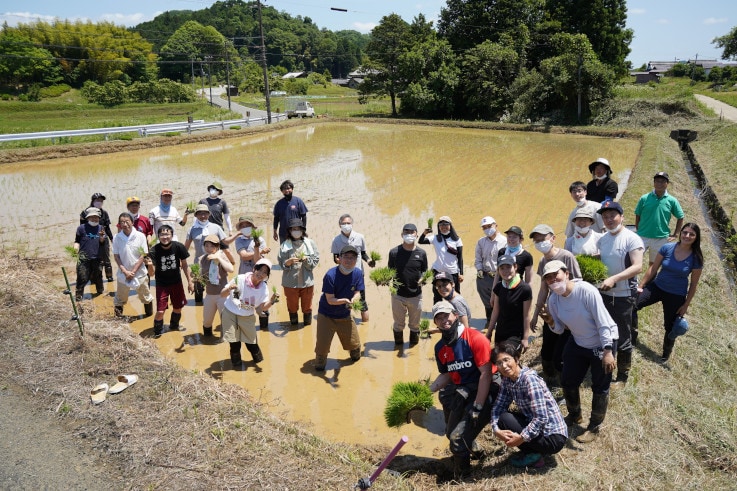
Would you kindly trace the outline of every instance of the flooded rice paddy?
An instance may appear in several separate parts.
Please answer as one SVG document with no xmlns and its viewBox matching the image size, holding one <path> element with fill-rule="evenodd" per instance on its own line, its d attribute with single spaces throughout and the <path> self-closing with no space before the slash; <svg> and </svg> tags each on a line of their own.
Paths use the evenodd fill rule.
<svg viewBox="0 0 737 491">
<path fill-rule="evenodd" d="M 307 230 L 317 244 L 322 259 L 316 273 L 315 313 L 323 274 L 334 265 L 329 249 L 342 213 L 351 213 L 356 231 L 365 235 L 369 250 L 377 250 L 384 259 L 377 264 L 384 267 L 389 249 L 399 244 L 402 224 L 413 221 L 421 231 L 431 216 L 450 215 L 464 243 L 465 282 L 460 287 L 472 310 L 472 326 L 482 328 L 484 311 L 475 289 L 474 248 L 481 235 L 480 218 L 492 214 L 502 231 L 515 224 L 527 234 L 536 223 L 547 223 L 560 233 L 557 244 L 563 245 L 563 227 L 573 204 L 567 188 L 574 180 L 589 181 L 587 165 L 598 157 L 609 158 L 622 191 L 640 150 L 638 141 L 582 136 L 397 125 L 326 123 L 274 131 L 253 137 L 99 156 L 6 165 L 0 168 L 0 187 L 9 198 L 2 245 L 62 256 L 73 240 L 79 214 L 95 191 L 106 195 L 105 207 L 114 222 L 124 210 L 126 197 L 136 195 L 142 200 L 141 212 L 153 209 L 163 186 L 174 190 L 174 206 L 183 211 L 186 202 L 205 197 L 207 185 L 214 180 L 221 181 L 234 223 L 238 215 L 251 214 L 271 239 L 271 209 L 280 196 L 279 183 L 290 178 L 295 184 L 294 195 L 302 198 L 309 208 Z M 401 453 L 422 456 L 443 455 L 447 446 L 438 402 L 421 425 L 409 424 L 399 429 L 387 429 L 382 413 L 393 382 L 433 378 L 438 374 L 432 354 L 437 335 L 412 348 L 394 349 L 388 289 L 371 284 L 366 276 L 370 321 L 359 325 L 364 358 L 353 364 L 335 337 L 325 373 L 312 370 L 315 325 L 292 329 L 283 301 L 272 309 L 269 331 L 257 335 L 266 360 L 255 366 L 243 347 L 244 369 L 232 371 L 227 344 L 205 343 L 201 337 L 201 309 L 191 300 L 183 312 L 184 332 L 166 333 L 155 342 L 163 353 L 187 369 L 199 371 L 224 382 L 239 384 L 280 418 L 303 421 L 316 433 L 334 440 L 365 444 L 393 445 L 405 433 L 410 438 Z M 152 319 L 133 321 L 130 328 L 144 336 L 152 335 Z M 133 295 L 124 314 L 137 316 L 144 309 Z M 425 286 L 423 311 L 428 318 L 432 297 L 430 286 Z M 106 296 L 96 299 L 112 313 L 112 299 Z M 269 283 L 279 287 L 281 272 L 274 270 Z M 436 258 L 431 246 L 425 246 L 430 263 Z M 528 238 L 522 243 L 539 259 Z M 276 261 L 276 244 L 271 243 L 271 260 Z M 625 219 L 633 222 L 632 210 L 626 210 Z M 176 234 L 183 239 L 186 229 L 180 226 Z M 67 258 L 67 269 L 73 273 L 73 262 Z"/>
</svg>

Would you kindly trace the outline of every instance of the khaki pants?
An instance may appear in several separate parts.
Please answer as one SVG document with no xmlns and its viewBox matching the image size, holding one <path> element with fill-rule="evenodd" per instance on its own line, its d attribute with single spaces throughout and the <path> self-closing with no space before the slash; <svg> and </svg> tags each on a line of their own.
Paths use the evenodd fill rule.
<svg viewBox="0 0 737 491">
<path fill-rule="evenodd" d="M 422 313 L 422 296 L 408 298 L 396 295 L 392 295 L 391 300 L 391 304 L 394 323 L 392 328 L 396 332 L 403 332 L 405 325 L 405 318 L 408 317 L 408 324 L 410 331 L 419 332 L 419 325 Z"/>
<path fill-rule="evenodd" d="M 321 314 L 317 315 L 316 336 L 316 342 L 315 353 L 319 356 L 327 356 L 329 352 L 333 337 L 337 333 L 342 346 L 345 350 L 349 351 L 360 348 L 361 344 L 357 328 L 352 316 L 341 319 L 334 319 Z"/>
<path fill-rule="evenodd" d="M 147 304 L 153 302 L 153 297 L 150 291 L 148 280 L 148 278 L 141 278 L 140 284 L 136 290 L 137 295 L 142 304 Z M 122 306 L 126 304 L 128 300 L 130 291 L 129 287 L 124 283 L 118 281 L 114 301 L 114 306 Z"/>
</svg>

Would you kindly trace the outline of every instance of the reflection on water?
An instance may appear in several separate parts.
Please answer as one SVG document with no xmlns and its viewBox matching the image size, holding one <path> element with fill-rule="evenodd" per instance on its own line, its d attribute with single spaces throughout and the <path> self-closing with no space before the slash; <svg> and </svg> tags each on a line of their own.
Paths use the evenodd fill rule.
<svg viewBox="0 0 737 491">
<path fill-rule="evenodd" d="M 609 158 L 622 189 L 640 148 L 637 141 L 580 136 L 392 125 L 367 125 L 328 123 L 287 129 L 242 139 L 44 162 L 6 165 L 0 168 L 0 187 L 8 198 L 3 245 L 25 244 L 45 254 L 63 254 L 63 246 L 72 243 L 79 212 L 88 205 L 91 194 L 100 191 L 108 197 L 104 205 L 113 219 L 125 209 L 125 198 L 134 194 L 142 200 L 141 210 L 153 209 L 163 186 L 174 189 L 174 205 L 183 210 L 185 202 L 205 197 L 207 185 L 214 180 L 222 182 L 233 220 L 243 214 L 254 214 L 258 227 L 265 227 L 270 239 L 273 203 L 280 198 L 279 185 L 285 178 L 295 182 L 295 194 L 308 204 L 308 232 L 318 245 L 322 258 L 315 277 L 319 279 L 334 264 L 328 247 L 339 230 L 338 218 L 343 212 L 353 215 L 356 231 L 365 234 L 369 250 L 379 251 L 386 261 L 389 249 L 399 243 L 402 224 L 413 221 L 421 230 L 429 217 L 448 214 L 465 243 L 466 280 L 461 289 L 473 312 L 484 312 L 474 286 L 473 251 L 481 232 L 479 222 L 483 215 L 494 215 L 500 231 L 517 224 L 526 233 L 542 221 L 561 231 L 573 203 L 567 189 L 572 180 L 588 181 L 587 164 L 599 157 Z M 283 302 L 272 309 L 270 331 L 258 333 L 265 360 L 257 366 L 247 361 L 242 371 L 231 371 L 227 344 L 206 344 L 197 333 L 201 332 L 201 308 L 190 305 L 183 310 L 186 332 L 168 333 L 156 342 L 163 352 L 187 369 L 198 370 L 229 383 L 238 383 L 276 414 L 310 423 L 316 433 L 347 442 L 393 445 L 402 433 L 411 437 L 403 453 L 430 456 L 445 451 L 441 411 L 432 411 L 421 429 L 412 423 L 397 430 L 387 429 L 383 419 L 384 404 L 393 382 L 434 378 L 437 374 L 432 348 L 436 340 L 422 340 L 414 349 L 394 350 L 389 294 L 386 288 L 366 284 L 371 321 L 359 327 L 365 355 L 358 363 L 352 363 L 335 338 L 325 373 L 313 372 L 314 326 L 291 330 Z M 151 319 L 134 322 L 133 330 L 145 334 L 151 330 Z M 143 312 L 133 295 L 125 313 Z M 425 312 L 430 311 L 431 287 L 425 287 Z M 273 271 L 270 283 L 279 286 L 281 271 Z M 471 323 L 478 328 L 484 323 L 478 318 Z M 434 252 L 428 247 L 429 261 L 434 260 Z M 244 361 L 251 358 L 243 348 Z"/>
</svg>

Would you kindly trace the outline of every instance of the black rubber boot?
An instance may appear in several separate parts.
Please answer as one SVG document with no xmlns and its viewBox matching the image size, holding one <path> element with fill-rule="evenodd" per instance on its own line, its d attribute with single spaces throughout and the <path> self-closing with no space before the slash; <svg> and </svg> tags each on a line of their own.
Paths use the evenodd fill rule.
<svg viewBox="0 0 737 491">
<path fill-rule="evenodd" d="M 395 346 L 396 345 L 400 346 L 404 344 L 403 336 L 403 331 L 393 331 L 394 335 Z"/>
<path fill-rule="evenodd" d="M 114 315 L 117 317 L 123 317 L 123 306 L 114 306 Z"/>
<path fill-rule="evenodd" d="M 154 331 L 154 338 L 158 338 L 162 335 L 163 329 L 163 319 L 161 320 L 154 320 L 154 327 L 153 325 Z"/>
<path fill-rule="evenodd" d="M 417 331 L 410 331 L 409 340 L 409 346 L 411 347 L 417 345 L 419 342 L 419 332 Z"/>
<path fill-rule="evenodd" d="M 246 347 L 251 354 L 254 362 L 257 363 L 261 362 L 264 358 L 262 353 L 258 344 L 253 344 L 245 343 Z"/>
<path fill-rule="evenodd" d="M 298 325 L 298 313 L 291 313 L 290 311 L 289 315 L 290 319 L 290 323 L 293 327 L 294 326 Z"/>
<path fill-rule="evenodd" d="M 456 478 L 462 478 L 468 476 L 471 472 L 470 455 L 453 455 L 453 473 Z"/>
<path fill-rule="evenodd" d="M 631 368 L 632 358 L 632 351 L 627 351 L 625 352 L 617 352 L 617 376 L 615 382 L 615 384 L 622 386 L 626 384 L 628 380 L 629 374 Z"/>
<path fill-rule="evenodd" d="M 179 324 L 179 323 L 181 319 L 181 313 L 173 313 L 171 314 L 169 330 L 173 332 L 174 331 L 185 331 L 186 329 Z"/>
<path fill-rule="evenodd" d="M 264 312 L 263 311 L 263 315 L 259 317 L 259 324 L 260 330 L 268 331 L 269 319 L 269 312 L 268 311 Z"/>
<path fill-rule="evenodd" d="M 563 389 L 566 404 L 568 411 L 568 415 L 564 418 L 567 425 L 579 424 L 582 422 L 580 398 L 580 392 L 578 387 L 574 388 Z"/>
<path fill-rule="evenodd" d="M 230 345 L 230 356 L 233 369 L 240 369 L 242 366 L 242 360 L 240 350 L 240 342 L 231 342 Z"/>
<path fill-rule="evenodd" d="M 203 335 L 207 337 L 212 337 L 213 335 L 213 331 L 212 326 L 208 327 L 203 326 Z"/>
<path fill-rule="evenodd" d="M 311 325 L 312 321 L 312 313 L 310 312 L 308 313 L 304 313 L 303 316 L 304 322 L 304 326 L 308 326 Z"/>
<path fill-rule="evenodd" d="M 144 304 L 144 317 L 149 317 L 153 315 L 153 302 L 151 302 L 147 304 Z"/>
<path fill-rule="evenodd" d="M 608 406 L 609 394 L 605 393 L 606 394 L 593 394 L 592 401 L 592 407 L 589 425 L 584 433 L 575 438 L 580 443 L 589 443 L 595 440 L 598 435 L 601 426 L 605 418 Z"/>
<path fill-rule="evenodd" d="M 670 339 L 668 333 L 665 333 L 663 343 L 663 351 L 661 361 L 664 363 L 668 361 L 672 353 L 674 347 L 675 341 Z"/>
<path fill-rule="evenodd" d="M 196 281 L 195 286 L 194 297 L 195 303 L 200 304 L 202 304 L 203 300 L 204 289 L 202 285 Z"/>
</svg>

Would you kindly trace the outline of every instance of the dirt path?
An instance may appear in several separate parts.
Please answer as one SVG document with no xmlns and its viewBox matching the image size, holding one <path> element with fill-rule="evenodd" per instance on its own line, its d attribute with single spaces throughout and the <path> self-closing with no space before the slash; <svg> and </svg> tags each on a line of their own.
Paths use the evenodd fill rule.
<svg viewBox="0 0 737 491">
<path fill-rule="evenodd" d="M 27 391 L 5 379 L 0 381 L 0 473 L 0 489 L 55 489 L 78 490 L 122 490 L 125 486 L 114 463 L 103 458 L 92 448 L 92 443 L 81 439 L 72 428 L 42 410 Z"/>
<path fill-rule="evenodd" d="M 698 94 L 694 94 L 695 98 L 704 104 L 722 118 L 733 122 L 737 122 L 737 108 L 734 107 L 710 97 Z"/>
</svg>

